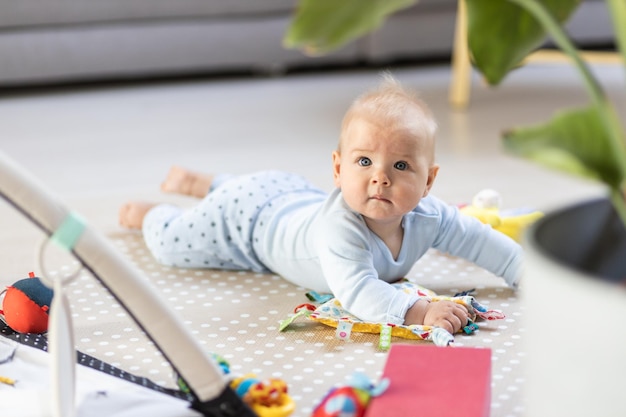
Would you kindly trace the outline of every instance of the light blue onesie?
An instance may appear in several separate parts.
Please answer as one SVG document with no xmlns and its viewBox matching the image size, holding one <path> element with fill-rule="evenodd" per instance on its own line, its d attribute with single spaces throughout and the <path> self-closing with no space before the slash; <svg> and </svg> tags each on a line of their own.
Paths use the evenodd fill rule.
<svg viewBox="0 0 626 417">
<path fill-rule="evenodd" d="M 320 292 L 332 292 L 347 310 L 366 321 L 402 324 L 406 313 L 419 297 L 397 290 L 388 283 L 404 277 L 419 259 L 431 248 L 466 259 L 505 279 L 510 286 L 517 286 L 521 273 L 523 249 L 512 239 L 471 217 L 460 214 L 458 209 L 431 196 L 423 198 L 415 209 L 403 218 L 404 237 L 400 252 L 396 260 L 381 239 L 369 230 L 361 216 L 346 205 L 338 188 L 329 194 L 314 187 L 302 177 L 278 171 L 265 171 L 245 176 L 216 178 L 212 189 L 199 205 L 186 211 L 172 205 L 160 205 L 152 209 L 144 219 L 143 232 L 148 247 L 159 262 L 178 267 L 234 269 L 276 273 L 294 284 Z"/>
</svg>

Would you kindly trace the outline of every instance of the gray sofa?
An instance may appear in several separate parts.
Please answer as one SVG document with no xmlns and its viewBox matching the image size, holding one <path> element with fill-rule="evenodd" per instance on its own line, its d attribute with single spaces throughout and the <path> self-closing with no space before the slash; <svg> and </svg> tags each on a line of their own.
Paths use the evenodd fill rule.
<svg viewBox="0 0 626 417">
<path fill-rule="evenodd" d="M 416 60 L 449 57 L 452 46 L 457 0 L 422 0 L 418 4 L 391 17 L 383 28 L 327 56 L 311 58 L 298 51 L 283 49 L 281 40 L 292 16 L 297 0 L 0 0 L 0 86 L 13 86 L 203 74 L 242 72 L 277 73 L 295 68 L 361 64 L 383 64 L 402 59 Z M 587 0 L 571 24 L 579 40 L 590 43 L 606 42 L 611 37 L 610 26 L 603 2 L 596 0 Z"/>
</svg>

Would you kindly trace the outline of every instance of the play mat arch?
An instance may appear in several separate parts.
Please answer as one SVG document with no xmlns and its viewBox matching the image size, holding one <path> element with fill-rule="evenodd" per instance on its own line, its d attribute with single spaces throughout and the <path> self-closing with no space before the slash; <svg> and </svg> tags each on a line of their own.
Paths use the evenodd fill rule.
<svg viewBox="0 0 626 417">
<path fill-rule="evenodd" d="M 40 248 L 40 263 L 49 241 L 69 252 L 106 287 L 159 349 L 188 388 L 191 408 L 206 416 L 238 416 L 255 415 L 232 390 L 211 353 L 201 347 L 157 294 L 141 277 L 142 272 L 126 259 L 121 256 L 113 245 L 85 222 L 79 215 L 68 208 L 42 183 L 5 154 L 0 151 L 0 196 L 44 232 L 47 238 Z M 50 323 L 48 335 L 52 381 L 49 407 L 42 405 L 42 409 L 46 409 L 56 417 L 67 417 L 75 414 L 76 364 L 76 352 L 74 347 L 71 317 L 66 297 L 63 293 L 64 277 L 48 278 L 49 284 L 56 291 L 50 310 Z"/>
</svg>

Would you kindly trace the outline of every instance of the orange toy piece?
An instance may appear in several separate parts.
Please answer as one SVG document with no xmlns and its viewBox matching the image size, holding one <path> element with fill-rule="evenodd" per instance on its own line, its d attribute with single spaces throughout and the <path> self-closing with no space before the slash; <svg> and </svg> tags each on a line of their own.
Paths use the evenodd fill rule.
<svg viewBox="0 0 626 417">
<path fill-rule="evenodd" d="M 253 410 L 260 417 L 288 417 L 295 409 L 295 404 L 292 398 L 288 394 L 288 389 L 286 383 L 280 379 L 272 378 L 265 380 L 258 380 L 254 374 L 247 374 L 232 381 L 231 386 L 235 391 Z"/>
<path fill-rule="evenodd" d="M 48 329 L 48 313 L 53 295 L 53 290 L 43 284 L 40 279 L 31 272 L 28 278 L 22 279 L 16 282 L 3 291 L 2 308 L 0 312 L 8 326 L 15 331 L 22 333 L 45 333 Z"/>
</svg>

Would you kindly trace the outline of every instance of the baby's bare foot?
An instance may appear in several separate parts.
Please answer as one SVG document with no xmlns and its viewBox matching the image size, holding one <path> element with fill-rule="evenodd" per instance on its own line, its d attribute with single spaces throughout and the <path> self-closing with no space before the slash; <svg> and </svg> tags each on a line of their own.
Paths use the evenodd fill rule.
<svg viewBox="0 0 626 417">
<path fill-rule="evenodd" d="M 155 206 L 155 204 L 146 202 L 128 202 L 121 207 L 119 211 L 119 222 L 121 226 L 131 229 L 141 229 L 142 227 L 143 220 L 148 211 Z"/>
<path fill-rule="evenodd" d="M 202 198 L 209 192 L 213 178 L 212 176 L 193 172 L 181 167 L 172 166 L 165 180 L 161 185 L 161 190 L 165 192 L 174 193 Z"/>
</svg>

